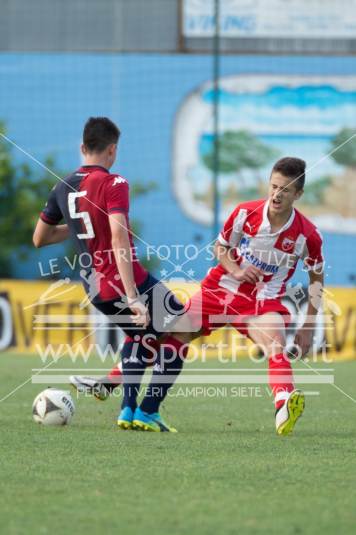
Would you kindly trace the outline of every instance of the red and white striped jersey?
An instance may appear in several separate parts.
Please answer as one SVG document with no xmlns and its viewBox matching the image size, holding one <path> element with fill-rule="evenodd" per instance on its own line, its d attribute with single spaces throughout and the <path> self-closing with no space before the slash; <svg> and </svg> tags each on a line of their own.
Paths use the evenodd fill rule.
<svg viewBox="0 0 356 535">
<path fill-rule="evenodd" d="M 218 239 L 221 244 L 232 248 L 233 257 L 238 265 L 243 268 L 251 264 L 261 269 L 264 273 L 263 280 L 255 285 L 245 282 L 239 282 L 220 265 L 210 271 L 208 278 L 220 286 L 236 294 L 242 294 L 250 296 L 256 299 L 272 299 L 283 295 L 288 281 L 292 276 L 299 260 L 303 261 L 306 269 L 319 272 L 323 269 L 322 238 L 315 225 L 297 210 L 293 209 L 291 216 L 284 226 L 276 232 L 272 232 L 270 223 L 267 215 L 269 200 L 258 200 L 239 204 L 228 218 Z"/>
</svg>

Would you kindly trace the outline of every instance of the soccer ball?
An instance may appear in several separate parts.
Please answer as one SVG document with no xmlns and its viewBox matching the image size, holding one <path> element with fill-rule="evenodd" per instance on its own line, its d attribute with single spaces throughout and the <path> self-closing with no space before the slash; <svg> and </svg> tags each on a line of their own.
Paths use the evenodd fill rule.
<svg viewBox="0 0 356 535">
<path fill-rule="evenodd" d="M 75 407 L 71 396 L 69 392 L 53 388 L 47 388 L 47 389 L 38 394 L 33 403 L 32 412 L 35 422 L 45 425 L 62 425 L 69 424 L 74 413 Z"/>
</svg>

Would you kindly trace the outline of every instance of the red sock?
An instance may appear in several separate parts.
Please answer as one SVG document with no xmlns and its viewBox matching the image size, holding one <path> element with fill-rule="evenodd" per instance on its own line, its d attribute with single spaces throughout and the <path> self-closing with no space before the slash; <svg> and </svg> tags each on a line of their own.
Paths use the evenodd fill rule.
<svg viewBox="0 0 356 535">
<path fill-rule="evenodd" d="M 277 410 L 281 407 L 287 398 L 289 393 L 294 390 L 292 368 L 289 359 L 282 353 L 269 358 L 269 384 L 274 396 L 275 406 Z"/>
<path fill-rule="evenodd" d="M 112 382 L 118 385 L 119 384 L 121 384 L 122 369 L 121 368 L 121 361 L 116 365 L 115 365 L 111 371 L 107 374 L 108 379 Z"/>
</svg>

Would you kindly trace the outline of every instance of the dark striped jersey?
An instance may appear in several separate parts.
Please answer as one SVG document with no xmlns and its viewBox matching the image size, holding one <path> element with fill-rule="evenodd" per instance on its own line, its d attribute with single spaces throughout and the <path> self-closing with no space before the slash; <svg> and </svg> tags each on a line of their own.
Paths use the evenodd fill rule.
<svg viewBox="0 0 356 535">
<path fill-rule="evenodd" d="M 118 174 L 110 174 L 108 170 L 100 166 L 83 166 L 62 181 L 57 183 L 52 190 L 40 217 L 45 223 L 53 225 L 59 224 L 63 220 L 68 225 L 71 238 L 74 243 L 79 260 L 77 264 L 80 269 L 80 274 L 89 297 L 93 303 L 116 299 L 125 292 L 119 275 L 111 243 L 111 232 L 109 222 L 109 214 L 120 213 L 125 215 L 127 226 L 129 230 L 129 187 L 127 180 Z M 130 229 L 129 236 L 131 247 L 131 254 L 135 282 L 137 286 L 143 283 L 148 274 L 137 258 Z"/>
</svg>

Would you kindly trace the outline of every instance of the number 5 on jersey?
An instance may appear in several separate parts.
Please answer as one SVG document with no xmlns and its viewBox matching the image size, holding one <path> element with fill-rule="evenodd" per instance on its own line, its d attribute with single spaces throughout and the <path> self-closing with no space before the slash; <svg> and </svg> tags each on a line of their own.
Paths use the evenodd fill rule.
<svg viewBox="0 0 356 535">
<path fill-rule="evenodd" d="M 68 194 L 68 205 L 70 217 L 73 219 L 82 219 L 85 227 L 86 233 L 80 233 L 76 235 L 80 239 L 90 239 L 95 237 L 94 229 L 91 222 L 89 213 L 85 211 L 81 212 L 76 212 L 76 198 L 84 197 L 87 193 L 87 191 L 83 191 L 79 192 L 72 192 Z"/>
</svg>

